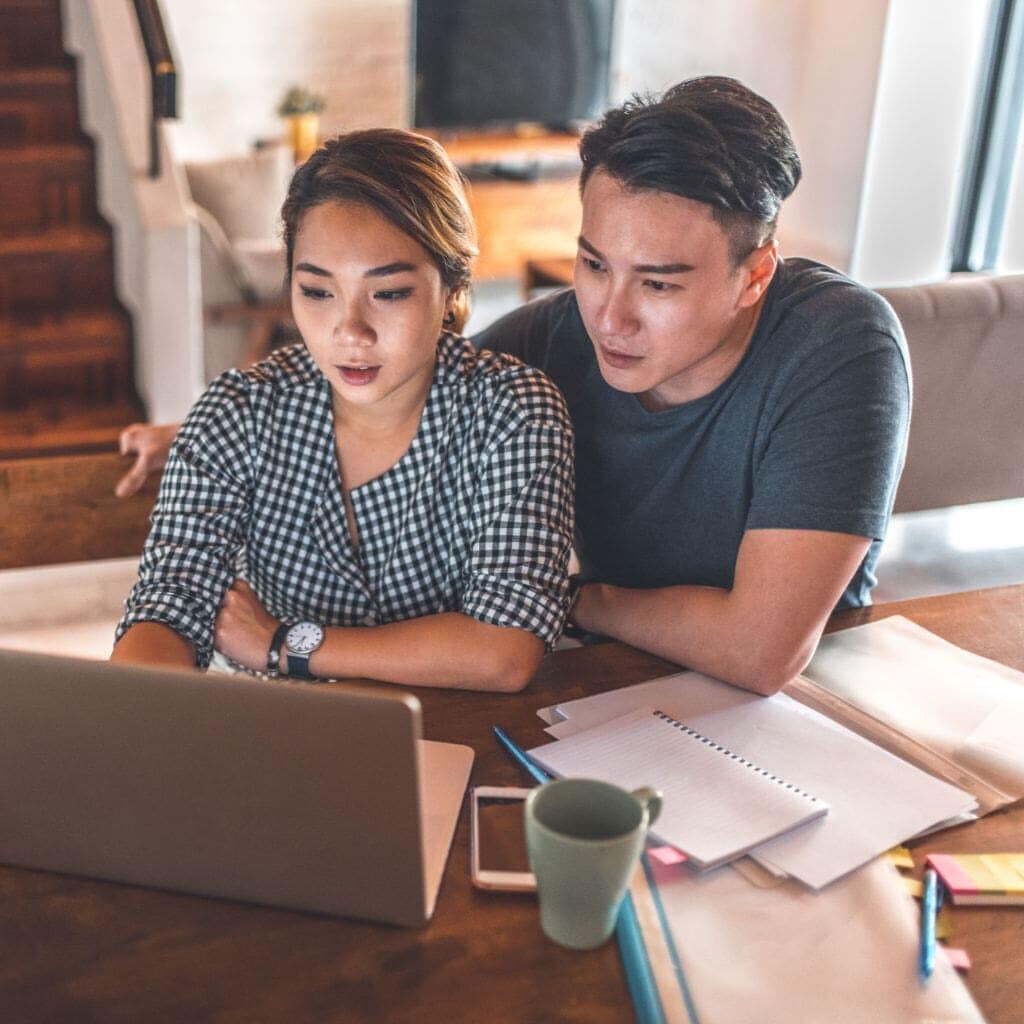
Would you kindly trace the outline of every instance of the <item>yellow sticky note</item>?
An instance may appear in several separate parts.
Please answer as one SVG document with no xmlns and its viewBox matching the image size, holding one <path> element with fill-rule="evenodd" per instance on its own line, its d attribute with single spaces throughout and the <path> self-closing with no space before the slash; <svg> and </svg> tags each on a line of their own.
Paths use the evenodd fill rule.
<svg viewBox="0 0 1024 1024">
<path fill-rule="evenodd" d="M 885 855 L 893 864 L 899 868 L 905 868 L 912 869 L 914 866 L 913 858 L 909 851 L 904 846 L 898 846 L 889 850 Z"/>
<path fill-rule="evenodd" d="M 950 938 L 952 934 L 952 926 L 949 916 L 944 907 L 939 913 L 936 920 L 936 938 L 944 940 Z"/>
<path fill-rule="evenodd" d="M 921 880 L 910 877 L 902 877 L 901 879 L 908 892 L 915 898 L 921 898 L 923 894 L 923 886 Z"/>
</svg>

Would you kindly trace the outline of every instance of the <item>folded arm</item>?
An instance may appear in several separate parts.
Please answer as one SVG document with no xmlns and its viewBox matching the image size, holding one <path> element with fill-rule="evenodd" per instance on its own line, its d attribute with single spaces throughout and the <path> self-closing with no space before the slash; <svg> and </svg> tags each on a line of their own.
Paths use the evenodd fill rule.
<svg viewBox="0 0 1024 1024">
<path fill-rule="evenodd" d="M 730 590 L 686 585 L 644 590 L 593 583 L 583 587 L 572 618 L 585 630 L 609 636 L 752 691 L 769 696 L 804 669 L 813 654 L 827 619 L 870 546 L 870 538 L 822 531 L 778 529 L 747 530 L 740 545 L 733 586 Z"/>
<path fill-rule="evenodd" d="M 310 656 L 309 669 L 318 678 L 368 678 L 400 684 L 511 692 L 523 689 L 536 671 L 545 650 L 540 638 L 524 629 L 491 625 L 457 612 L 446 612 L 374 627 L 326 627 L 324 645 Z M 266 670 L 268 653 L 278 622 L 263 606 L 253 590 L 243 581 L 237 581 L 227 594 L 217 619 L 214 643 L 227 656 L 253 670 Z M 283 651 L 277 669 L 287 675 L 286 655 Z"/>
<path fill-rule="evenodd" d="M 196 651 L 192 643 L 168 626 L 157 622 L 146 621 L 137 623 L 128 628 L 116 643 L 110 657 L 111 661 L 119 662 L 196 669 Z"/>
</svg>

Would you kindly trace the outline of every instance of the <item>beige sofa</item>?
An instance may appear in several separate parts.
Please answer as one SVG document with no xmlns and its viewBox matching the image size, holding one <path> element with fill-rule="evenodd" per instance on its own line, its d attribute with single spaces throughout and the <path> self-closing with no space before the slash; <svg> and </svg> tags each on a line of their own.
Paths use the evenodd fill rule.
<svg viewBox="0 0 1024 1024">
<path fill-rule="evenodd" d="M 881 289 L 903 322 L 910 352 L 914 385 L 913 407 L 906 466 L 898 488 L 893 519 L 877 566 L 879 582 L 873 594 L 875 602 L 1024 582 L 1024 275 L 996 276 L 958 275 L 937 284 Z"/>
<path fill-rule="evenodd" d="M 1003 276 L 967 274 L 933 284 L 881 289 L 901 320 L 908 340 L 914 384 L 913 409 L 906 465 L 897 493 L 895 510 L 902 512 L 1024 496 L 1024 275 Z"/>
</svg>

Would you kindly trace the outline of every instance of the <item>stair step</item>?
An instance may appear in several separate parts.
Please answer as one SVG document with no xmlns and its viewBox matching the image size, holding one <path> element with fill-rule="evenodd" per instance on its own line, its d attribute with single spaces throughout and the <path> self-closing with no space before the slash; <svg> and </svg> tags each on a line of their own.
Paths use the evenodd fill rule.
<svg viewBox="0 0 1024 1024">
<path fill-rule="evenodd" d="M 75 75 L 73 67 L 50 66 L 34 68 L 0 68 L 0 147 L 9 147 L 79 140 L 82 135 L 78 122 Z"/>
<path fill-rule="evenodd" d="M 13 458 L 101 451 L 116 451 L 118 437 L 123 427 L 143 417 L 138 404 L 128 399 L 101 405 L 70 401 L 66 399 L 49 399 L 31 403 L 16 411 L 0 410 L 0 458 Z"/>
<path fill-rule="evenodd" d="M 112 243 L 107 228 L 80 225 L 0 236 L 0 319 L 22 319 L 45 313 L 61 314 L 73 309 L 91 310 L 112 308 L 115 304 L 113 276 Z"/>
<path fill-rule="evenodd" d="M 99 256 L 110 249 L 109 232 L 102 226 L 80 225 L 78 226 L 50 228 L 41 230 L 16 232 L 0 236 L 0 260 L 38 254 L 59 254 L 69 252 L 73 255 L 82 257 Z"/>
<path fill-rule="evenodd" d="M 122 426 L 143 416 L 132 382 L 132 344 L 130 320 L 115 299 L 111 232 L 97 213 L 93 147 L 79 126 L 75 60 L 64 53 L 61 20 L 65 0 L 0 0 L 0 458 L 114 449 Z"/>
<path fill-rule="evenodd" d="M 63 58 L 59 0 L 4 0 L 0 5 L 0 67 L 49 65 L 61 63 Z"/>
<path fill-rule="evenodd" d="M 66 225 L 85 224 L 96 220 L 93 157 L 91 146 L 79 143 L 68 143 L 61 145 L 40 145 L 5 149 L 0 147 L 0 196 L 17 197 L 17 202 L 0 203 L 0 232 L 14 232 Z"/>
<path fill-rule="evenodd" d="M 130 328 L 126 315 L 117 310 L 97 310 L 86 312 L 77 312 L 62 316 L 44 315 L 20 319 L 0 321 L 0 352 L 15 346 L 26 346 L 34 350 L 60 347 L 64 345 L 77 345 L 86 340 L 90 344 L 107 339 L 115 338 L 120 342 L 130 338 Z"/>
<path fill-rule="evenodd" d="M 131 374 L 131 334 L 126 317 L 117 310 L 57 316 L 42 316 L 31 319 L 0 322 L 0 406 L 7 409 L 18 408 L 33 400 L 56 396 L 88 403 L 116 403 L 129 397 Z"/>
</svg>

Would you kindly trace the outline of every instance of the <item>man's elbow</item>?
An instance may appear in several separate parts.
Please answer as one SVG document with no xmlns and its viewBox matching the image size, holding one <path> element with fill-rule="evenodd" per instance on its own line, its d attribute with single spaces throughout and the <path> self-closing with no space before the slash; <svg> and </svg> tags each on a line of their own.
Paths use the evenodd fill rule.
<svg viewBox="0 0 1024 1024">
<path fill-rule="evenodd" d="M 784 648 L 773 643 L 754 649 L 746 665 L 740 666 L 740 671 L 734 681 L 745 688 L 764 696 L 773 696 L 806 668 L 817 646 L 817 637 L 802 643 Z"/>
</svg>

